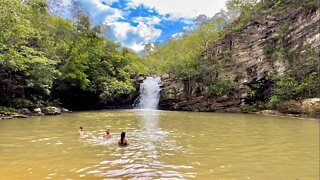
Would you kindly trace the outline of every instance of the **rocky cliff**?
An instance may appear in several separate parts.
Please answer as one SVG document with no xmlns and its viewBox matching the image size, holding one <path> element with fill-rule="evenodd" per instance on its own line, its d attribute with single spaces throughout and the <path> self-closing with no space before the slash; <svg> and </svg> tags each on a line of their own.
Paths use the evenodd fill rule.
<svg viewBox="0 0 320 180">
<path fill-rule="evenodd" d="M 160 108 L 170 110 L 203 111 L 234 112 L 241 112 L 240 105 L 246 102 L 260 100 L 265 102 L 272 88 L 272 78 L 280 75 L 286 72 L 291 65 L 287 56 L 281 56 L 281 51 L 275 51 L 275 47 L 281 47 L 281 50 L 285 49 L 285 53 L 295 52 L 308 57 L 307 50 L 311 50 L 319 53 L 320 43 L 320 35 L 319 31 L 320 17 L 320 8 L 298 9 L 294 7 L 288 7 L 278 12 L 266 12 L 258 18 L 250 21 L 243 27 L 237 30 L 232 30 L 225 35 L 218 41 L 211 43 L 198 59 L 199 66 L 207 66 L 208 63 L 214 62 L 222 64 L 226 64 L 226 56 L 233 61 L 229 65 L 224 67 L 228 74 L 220 74 L 220 76 L 232 76 L 232 80 L 236 87 L 231 92 L 226 95 L 218 96 L 212 96 L 209 92 L 209 84 L 206 80 L 188 79 L 180 79 L 164 75 L 162 76 L 163 86 L 160 103 Z M 250 96 L 250 91 L 249 87 L 259 83 L 259 88 L 255 88 L 255 97 Z M 319 63 L 317 75 L 319 75 L 320 65 L 320 61 Z M 209 80 L 215 77 L 208 77 Z"/>
</svg>

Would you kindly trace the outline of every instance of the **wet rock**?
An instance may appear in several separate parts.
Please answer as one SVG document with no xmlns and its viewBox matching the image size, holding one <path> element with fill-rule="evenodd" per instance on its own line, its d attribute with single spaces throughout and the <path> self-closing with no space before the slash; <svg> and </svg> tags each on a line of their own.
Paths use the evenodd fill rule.
<svg viewBox="0 0 320 180">
<path fill-rule="evenodd" d="M 170 78 L 170 75 L 166 73 L 162 75 L 161 74 L 161 78 L 162 80 Z"/>
<path fill-rule="evenodd" d="M 69 110 L 65 108 L 61 108 L 61 112 L 64 113 L 70 113 L 72 111 L 69 111 Z"/>
<path fill-rule="evenodd" d="M 33 113 L 30 115 L 35 116 L 43 116 L 44 114 L 42 112 L 40 108 L 35 108 L 34 110 L 33 108 Z"/>
<path fill-rule="evenodd" d="M 42 109 L 43 114 L 48 115 L 60 115 L 61 114 L 61 110 L 59 108 L 55 107 L 47 107 Z"/>
<path fill-rule="evenodd" d="M 31 114 L 30 110 L 26 108 L 23 108 L 18 111 L 20 114 L 26 115 L 30 115 Z"/>
<path fill-rule="evenodd" d="M 0 117 L 0 119 L 5 120 L 9 119 L 13 119 L 13 117 L 11 116 L 2 116 L 4 117 Z"/>
<path fill-rule="evenodd" d="M 20 114 L 15 114 L 10 116 L 13 118 L 28 118 L 31 116 Z"/>
<path fill-rule="evenodd" d="M 32 111 L 35 113 L 42 113 L 41 108 L 36 108 Z"/>
<path fill-rule="evenodd" d="M 257 112 L 257 114 L 268 115 L 279 115 L 279 116 L 283 114 L 276 110 L 262 110 L 264 111 Z"/>
</svg>

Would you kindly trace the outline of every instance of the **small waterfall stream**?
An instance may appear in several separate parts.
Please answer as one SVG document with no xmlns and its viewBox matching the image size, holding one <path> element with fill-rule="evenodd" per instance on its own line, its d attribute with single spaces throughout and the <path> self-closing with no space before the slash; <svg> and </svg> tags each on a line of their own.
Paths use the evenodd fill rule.
<svg viewBox="0 0 320 180">
<path fill-rule="evenodd" d="M 161 91 L 160 85 L 161 81 L 160 77 L 147 77 L 140 85 L 140 95 L 138 99 L 138 103 L 137 107 L 140 109 L 152 109 L 156 110 L 158 106 L 158 104 L 160 97 L 160 89 Z"/>
</svg>

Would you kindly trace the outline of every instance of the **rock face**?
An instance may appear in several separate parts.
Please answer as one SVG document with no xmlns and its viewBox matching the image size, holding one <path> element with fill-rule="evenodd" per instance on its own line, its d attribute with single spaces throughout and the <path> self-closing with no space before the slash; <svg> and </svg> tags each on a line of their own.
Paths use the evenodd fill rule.
<svg viewBox="0 0 320 180">
<path fill-rule="evenodd" d="M 60 115 L 61 114 L 61 110 L 59 108 L 55 107 L 47 107 L 42 109 L 43 114 L 48 115 Z"/>
<path fill-rule="evenodd" d="M 206 94 L 208 88 L 199 83 L 193 82 L 189 87 L 187 81 L 183 81 L 173 78 L 166 76 L 161 77 L 163 87 L 160 96 L 161 96 L 159 104 L 159 108 L 165 110 L 171 110 L 194 111 L 217 112 L 240 112 L 240 103 L 241 103 L 240 99 L 236 94 L 232 94 L 227 96 L 223 96 L 218 98 L 213 98 Z"/>
<path fill-rule="evenodd" d="M 284 44 L 302 53 L 307 48 L 315 49 L 316 50 L 320 48 L 320 36 L 319 32 L 320 16 L 320 9 L 311 9 L 307 11 L 300 12 L 296 8 L 289 7 L 275 14 L 266 15 L 257 20 L 251 21 L 241 30 L 239 31 L 232 32 L 223 39 L 210 45 L 203 53 L 199 59 L 200 63 L 204 60 L 215 60 L 225 52 L 229 52 L 233 60 L 235 60 L 235 67 L 230 69 L 237 76 L 236 78 L 239 84 L 244 84 L 257 81 L 269 75 L 269 77 L 281 74 L 287 70 L 288 66 L 288 62 L 284 59 L 280 57 L 272 61 L 265 55 L 266 47 Z M 286 31 L 286 36 L 282 38 L 281 31 Z"/>
<path fill-rule="evenodd" d="M 319 31 L 320 17 L 320 10 L 315 8 L 303 11 L 300 11 L 292 7 L 288 7 L 280 12 L 263 16 L 259 19 L 249 22 L 243 29 L 231 32 L 222 39 L 209 45 L 207 49 L 202 53 L 198 60 L 199 65 L 203 62 L 217 61 L 226 52 L 229 54 L 231 59 L 235 61 L 229 70 L 234 75 L 235 83 L 238 87 L 228 95 L 217 97 L 210 96 L 208 92 L 209 86 L 196 80 L 179 79 L 166 75 L 162 76 L 163 87 L 159 104 L 160 109 L 171 110 L 198 111 L 235 112 L 241 112 L 240 107 L 241 103 L 247 101 L 250 93 L 244 87 L 256 82 L 263 81 L 266 86 L 256 93 L 261 95 L 268 93 L 268 86 L 273 82 L 268 82 L 266 77 L 273 77 L 283 74 L 288 68 L 288 63 L 286 59 L 279 57 L 272 61 L 268 58 L 264 52 L 267 46 L 286 43 L 287 46 L 299 52 L 303 53 L 305 49 L 312 49 L 318 51 L 320 47 L 320 35 Z M 293 112 L 306 113 L 315 111 L 313 107 L 318 107 L 316 100 L 307 100 L 303 102 L 299 102 L 299 106 L 292 106 L 283 112 Z M 287 30 L 285 38 L 281 36 L 281 31 L 284 27 Z"/>
</svg>

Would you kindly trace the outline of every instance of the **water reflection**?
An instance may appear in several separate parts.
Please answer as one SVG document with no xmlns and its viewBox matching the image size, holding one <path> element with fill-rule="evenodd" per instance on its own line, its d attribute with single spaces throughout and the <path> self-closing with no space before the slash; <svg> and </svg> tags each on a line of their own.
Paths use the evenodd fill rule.
<svg viewBox="0 0 320 180">
<path fill-rule="evenodd" d="M 45 117 L 26 120 L 20 120 L 0 121 L 0 174 L 3 179 L 125 179 L 192 179 L 276 179 L 280 177 L 284 179 L 319 179 L 319 121 L 303 121 L 294 119 L 249 115 L 176 112 L 128 110 L 124 111 L 110 111 L 75 113 L 56 117 Z M 127 147 L 118 147 L 117 141 L 122 130 L 126 131 L 131 144 Z M 109 142 L 101 137 L 106 128 L 110 128 L 115 137 Z M 78 134 L 78 125 L 85 125 L 86 136 L 80 138 Z"/>
<path fill-rule="evenodd" d="M 187 177 L 193 177 L 196 173 L 188 173 L 184 175 L 177 171 L 180 169 L 191 169 L 193 166 L 187 166 L 169 165 L 158 160 L 158 157 L 169 156 L 180 150 L 173 141 L 168 138 L 170 132 L 163 131 L 159 126 L 159 118 L 161 111 L 153 110 L 136 110 L 136 115 L 141 126 L 141 128 L 129 133 L 131 144 L 127 147 L 118 147 L 111 156 L 116 158 L 112 161 L 104 161 L 99 163 L 104 165 L 106 169 L 113 167 L 104 173 L 97 173 L 97 176 L 101 177 L 114 178 L 120 177 L 135 178 L 151 179 L 155 177 L 160 177 L 180 179 Z"/>
<path fill-rule="evenodd" d="M 181 153 L 182 148 L 176 145 L 176 142 L 170 138 L 170 133 L 160 128 L 159 125 L 161 111 L 155 110 L 144 110 L 140 109 L 131 111 L 136 118 L 139 128 L 130 129 L 126 132 L 130 145 L 126 147 L 121 147 L 117 146 L 117 141 L 119 138 L 119 132 L 115 132 L 112 139 L 106 140 L 95 131 L 89 131 L 79 140 L 84 142 L 88 147 L 99 146 L 104 148 L 96 152 L 96 156 L 104 157 L 105 156 L 109 157 L 108 159 L 104 159 L 91 166 L 74 169 L 75 173 L 79 174 L 79 177 L 85 177 L 91 175 L 104 178 L 122 178 L 145 179 L 160 178 L 158 177 L 180 179 L 195 177 L 196 174 L 188 171 L 194 167 L 190 166 L 184 166 L 171 164 L 167 164 L 159 159 L 166 157 L 170 157 L 177 153 Z M 181 169 L 185 169 L 187 171 L 183 174 Z"/>
</svg>

